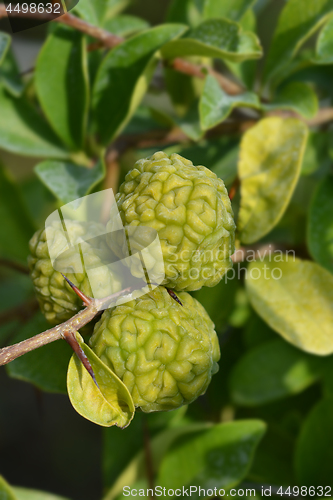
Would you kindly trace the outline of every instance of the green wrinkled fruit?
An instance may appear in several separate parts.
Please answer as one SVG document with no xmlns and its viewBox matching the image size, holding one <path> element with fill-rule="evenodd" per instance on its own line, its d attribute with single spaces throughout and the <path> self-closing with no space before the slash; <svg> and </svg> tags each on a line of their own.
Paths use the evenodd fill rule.
<svg viewBox="0 0 333 500">
<path fill-rule="evenodd" d="M 82 301 L 76 294 L 65 280 L 60 272 L 55 270 L 52 266 L 46 239 L 46 229 L 36 232 L 29 243 L 31 254 L 28 258 L 29 268 L 39 304 L 42 312 L 50 324 L 56 325 L 71 318 L 83 307 Z M 121 290 L 121 280 L 104 265 L 107 254 L 112 253 L 106 243 L 95 238 L 94 242 L 98 241 L 98 246 L 94 247 L 88 243 L 83 243 L 84 265 L 94 265 L 94 270 L 89 272 L 90 278 L 93 274 L 93 289 L 98 291 L 94 298 L 102 298 Z M 71 221 L 65 221 L 67 229 L 70 233 L 72 238 L 80 238 L 85 239 L 97 237 L 99 233 L 97 224 Z M 87 296 L 93 296 L 91 283 L 86 273 L 73 273 L 65 272 L 66 276 Z M 52 248 L 66 248 L 67 244 L 61 223 L 55 222 L 49 230 L 49 237 Z M 66 259 L 70 259 L 70 254 L 66 253 Z"/>
<path fill-rule="evenodd" d="M 158 287 L 150 293 L 111 310 L 106 310 L 95 327 L 93 335 L 90 340 L 90 345 L 99 358 L 122 380 L 131 393 L 135 406 L 146 412 L 171 410 L 190 403 L 205 392 L 214 373 L 218 371 L 218 362 L 220 355 L 218 340 L 213 324 L 203 306 L 186 292 L 180 292 L 179 297 L 183 305 L 178 304 L 168 293 L 164 287 Z"/>
<path fill-rule="evenodd" d="M 127 175 L 116 196 L 117 205 L 124 226 L 134 227 L 150 227 L 157 231 L 162 249 L 165 274 L 163 285 L 178 290 L 190 291 L 200 289 L 203 285 L 211 287 L 216 285 L 232 264 L 231 256 L 234 252 L 235 226 L 230 200 L 223 181 L 208 169 L 202 166 L 194 166 L 192 162 L 175 153 L 169 156 L 162 152 L 158 152 L 149 158 L 139 160 Z M 110 246 L 120 258 L 125 255 L 115 237 L 110 239 Z M 112 216 L 108 226 L 109 231 L 113 230 Z M 138 270 L 132 268 L 132 274 L 138 276 Z M 155 263 L 160 267 L 160 262 Z"/>
</svg>

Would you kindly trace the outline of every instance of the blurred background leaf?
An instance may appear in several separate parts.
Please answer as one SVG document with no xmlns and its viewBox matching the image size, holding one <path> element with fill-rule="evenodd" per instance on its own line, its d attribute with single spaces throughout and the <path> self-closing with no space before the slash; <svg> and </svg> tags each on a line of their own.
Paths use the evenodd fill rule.
<svg viewBox="0 0 333 500">
<path fill-rule="evenodd" d="M 59 25 L 48 37 L 38 57 L 35 73 L 35 81 L 37 94 L 41 105 L 52 127 L 59 137 L 70 149 L 82 149 L 85 131 L 87 124 L 88 102 L 89 97 L 87 67 L 86 42 L 84 36 L 80 33 Z"/>
</svg>

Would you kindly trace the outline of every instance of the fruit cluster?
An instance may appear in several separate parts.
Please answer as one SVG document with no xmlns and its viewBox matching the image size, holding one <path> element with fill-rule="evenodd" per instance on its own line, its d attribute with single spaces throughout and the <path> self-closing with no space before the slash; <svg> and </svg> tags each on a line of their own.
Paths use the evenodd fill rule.
<svg viewBox="0 0 333 500">
<path fill-rule="evenodd" d="M 149 293 L 105 311 L 95 328 L 89 344 L 96 354 L 124 383 L 130 391 L 135 406 L 146 412 L 174 409 L 189 403 L 205 392 L 213 374 L 217 372 L 220 354 L 217 336 L 213 324 L 204 308 L 187 292 L 206 286 L 215 286 L 232 264 L 231 257 L 234 251 L 234 239 L 235 227 L 231 205 L 224 183 L 205 167 L 196 165 L 176 154 L 169 156 L 159 151 L 149 158 L 140 160 L 127 175 L 116 196 L 117 206 L 125 229 L 132 229 L 133 239 L 137 228 L 149 228 L 158 234 L 164 268 L 164 279 L 161 286 L 153 288 Z M 45 231 L 38 231 L 30 241 L 31 256 L 29 262 L 33 279 L 41 309 L 50 322 L 58 323 L 67 319 L 80 309 L 80 301 L 58 271 L 54 270 L 49 255 Z M 114 276 L 103 264 L 104 252 L 112 252 L 121 260 L 124 256 L 124 242 L 119 241 L 114 231 L 114 221 L 111 217 L 107 225 L 110 238 L 102 245 L 87 244 L 84 249 L 84 259 L 94 263 L 96 271 L 92 276 L 84 272 L 74 272 L 65 275 L 89 297 L 92 288 L 100 290 L 101 298 L 122 289 L 121 277 Z M 72 230 L 83 238 L 95 242 L 93 225 L 72 222 Z M 61 245 L 61 228 L 54 225 L 51 245 Z M 175 301 L 165 287 L 176 291 L 181 303 Z M 129 266 L 133 275 L 138 275 L 138 269 L 133 268 L 134 259 Z M 160 265 L 157 259 L 152 259 L 151 267 Z"/>
</svg>

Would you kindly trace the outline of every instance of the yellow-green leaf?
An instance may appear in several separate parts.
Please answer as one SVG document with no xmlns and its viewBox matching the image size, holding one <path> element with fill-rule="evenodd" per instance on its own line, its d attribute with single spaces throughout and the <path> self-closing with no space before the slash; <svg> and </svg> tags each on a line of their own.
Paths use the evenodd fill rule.
<svg viewBox="0 0 333 500">
<path fill-rule="evenodd" d="M 17 500 L 17 499 L 14 493 L 8 484 L 1 475 L 0 477 L 0 500 Z"/>
<path fill-rule="evenodd" d="M 313 262 L 296 259 L 289 254 L 280 263 L 281 256 L 277 255 L 273 258 L 251 263 L 247 271 L 246 282 L 247 290 L 251 304 L 264 321 L 290 343 L 307 352 L 319 355 L 327 355 L 333 353 L 333 276 L 329 272 Z"/>
<path fill-rule="evenodd" d="M 134 405 L 130 394 L 127 388 L 123 383 L 96 355 L 85 343 L 79 340 L 80 344 L 90 363 L 93 369 L 99 388 L 97 387 L 77 356 L 74 353 L 69 364 L 67 378 L 67 385 L 69 397 L 73 406 L 78 413 L 87 419 L 101 426 L 108 427 L 115 425 L 124 428 L 129 425 L 134 415 Z"/>
<path fill-rule="evenodd" d="M 306 125 L 297 119 L 284 119 L 277 117 L 271 117 L 262 120 L 254 127 L 245 133 L 242 140 L 240 158 L 238 168 L 241 185 L 241 198 L 238 225 L 241 241 L 248 244 L 257 241 L 271 230 L 281 218 L 287 207 L 298 181 L 308 133 Z"/>
</svg>

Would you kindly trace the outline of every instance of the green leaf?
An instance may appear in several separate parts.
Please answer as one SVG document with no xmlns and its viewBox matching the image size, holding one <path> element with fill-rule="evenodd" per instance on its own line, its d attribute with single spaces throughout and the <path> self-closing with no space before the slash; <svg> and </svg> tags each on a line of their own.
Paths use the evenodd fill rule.
<svg viewBox="0 0 333 500">
<path fill-rule="evenodd" d="M 39 55 L 35 71 L 35 78 L 37 94 L 44 112 L 53 128 L 58 135 L 70 148 L 79 149 L 83 146 L 84 135 L 87 123 L 88 105 L 88 85 L 86 44 L 84 36 L 80 32 L 58 25 L 54 31 L 48 37 Z"/>
<path fill-rule="evenodd" d="M 226 59 L 231 61 L 238 62 L 248 59 L 253 59 L 261 57 L 262 51 L 259 41 L 254 33 L 243 31 L 239 24 L 225 19 L 215 19 L 205 21 L 195 28 L 190 31 L 181 39 L 170 42 L 163 47 L 162 52 L 163 58 L 172 59 L 176 57 L 191 56 L 193 55 Z"/>
<path fill-rule="evenodd" d="M 11 36 L 6 33 L 0 31 L 0 65 L 1 65 L 5 57 L 10 45 L 11 41 Z"/>
<path fill-rule="evenodd" d="M 47 161 L 47 160 L 35 166 L 35 171 L 38 177 L 59 200 L 65 204 L 82 197 L 91 192 L 96 185 L 103 180 L 105 173 L 105 165 L 102 159 L 92 168 L 77 165 L 68 162 L 54 161 Z"/>
<path fill-rule="evenodd" d="M 35 490 L 18 487 L 12 487 L 13 492 L 15 493 L 16 499 L 17 500 L 67 500 L 66 498 L 58 496 L 53 494 Z"/>
<path fill-rule="evenodd" d="M 76 6 L 74 10 L 75 14 L 78 14 L 81 18 L 90 23 L 94 25 L 102 26 L 102 20 L 105 14 L 106 4 L 104 0 L 102 2 L 100 1 L 97 2 L 92 0 L 80 0 Z"/>
<path fill-rule="evenodd" d="M 267 342 L 249 351 L 241 358 L 232 371 L 230 382 L 230 388 L 232 397 L 235 403 L 244 406 L 254 406 L 263 404 L 289 396 L 300 393 L 315 382 L 319 378 L 318 359 L 299 350 L 288 344 L 282 340 L 279 339 Z"/>
<path fill-rule="evenodd" d="M 306 486 L 319 486 L 324 487 L 324 493 L 331 497 L 331 488 L 333 488 L 332 463 L 333 435 L 333 429 L 332 425 L 333 415 L 333 399 L 329 398 L 321 401 L 312 409 L 305 421 L 297 442 L 295 459 L 296 472 L 299 484 Z"/>
<path fill-rule="evenodd" d="M 132 460 L 144 447 L 144 437 L 143 430 L 147 429 L 151 440 L 155 435 L 168 427 L 174 427 L 181 424 L 182 418 L 188 408 L 184 406 L 171 412 L 158 412 L 147 414 L 140 412 L 136 412 L 131 424 L 126 430 L 126 439 L 124 439 L 124 434 L 121 429 L 116 427 L 106 428 L 103 431 L 103 466 L 104 486 L 109 487 L 115 483 L 117 479 L 127 467 Z"/>
<path fill-rule="evenodd" d="M 144 19 L 135 16 L 129 15 L 121 15 L 107 21 L 104 26 L 104 29 L 118 36 L 124 37 L 132 34 L 149 28 L 149 23 Z"/>
<path fill-rule="evenodd" d="M 271 231 L 281 218 L 288 205 L 297 183 L 299 176 L 307 138 L 307 126 L 297 119 L 285 119 L 277 117 L 271 117 L 262 120 L 244 134 L 241 145 L 240 161 L 238 166 L 239 176 L 241 183 L 241 199 L 238 223 L 238 227 L 241 241 L 247 244 L 255 242 Z"/>
<path fill-rule="evenodd" d="M 203 12 L 204 4 L 206 0 L 173 0 L 170 4 L 167 15 L 167 22 L 174 23 L 180 23 L 189 25 L 191 27 L 198 25 L 203 19 Z"/>
<path fill-rule="evenodd" d="M 210 75 L 208 75 L 206 79 L 204 89 L 201 97 L 199 106 L 201 127 L 206 130 L 215 126 L 225 120 L 231 113 L 234 108 L 242 106 L 243 107 L 248 107 L 257 109 L 261 109 L 261 105 L 258 96 L 252 92 L 247 92 L 234 96 L 229 95 L 223 91 L 215 78 Z"/>
<path fill-rule="evenodd" d="M 235 21 L 240 21 L 245 14 L 254 4 L 257 0 L 206 0 L 204 10 L 204 19 L 215 18 L 219 18 L 223 17 Z"/>
<path fill-rule="evenodd" d="M 195 101 L 188 111 L 184 117 L 178 117 L 174 119 L 175 124 L 191 139 L 194 141 L 198 141 L 204 135 L 204 131 L 202 129 L 200 125 L 199 113 L 198 108 L 198 103 L 199 102 Z"/>
<path fill-rule="evenodd" d="M 248 295 L 251 303 L 258 315 L 286 340 L 304 351 L 319 355 L 325 355 L 333 353 L 333 338 L 332 334 L 333 316 L 333 276 L 329 272 L 313 262 L 300 260 L 287 255 L 281 263 L 281 255 L 277 255 L 273 258 L 267 258 L 262 263 L 258 261 L 251 263 L 247 271 L 246 284 Z"/>
<path fill-rule="evenodd" d="M 28 243 L 35 229 L 33 224 L 27 213 L 27 209 L 23 200 L 20 192 L 15 184 L 6 171 L 0 166 L 0 218 L 1 222 L 0 229 L 0 252 L 1 256 L 16 260 L 17 259 L 26 263 L 26 259 L 29 252 Z"/>
<path fill-rule="evenodd" d="M 129 3 L 129 0 L 97 0 L 99 1 L 91 0 L 80 0 L 75 9 L 75 13 L 79 14 L 79 16 L 89 23 L 103 27 L 106 20 L 115 16 L 127 7 Z"/>
<path fill-rule="evenodd" d="M 206 423 L 190 423 L 185 426 L 172 428 L 166 430 L 160 433 L 150 441 L 152 464 L 154 476 L 159 471 L 161 462 L 166 453 L 172 444 L 177 441 L 183 436 L 187 435 L 210 428 L 212 424 Z M 104 500 L 116 500 L 123 490 L 123 487 L 135 484 L 146 478 L 146 459 L 144 449 L 136 455 L 116 481 L 103 499 Z"/>
<path fill-rule="evenodd" d="M 95 83 L 93 97 L 96 125 L 101 141 L 105 144 L 121 132 L 130 119 L 145 93 L 147 89 L 157 62 L 156 53 L 166 42 L 181 35 L 186 28 L 181 25 L 165 24 L 144 32 L 133 37 L 116 47 L 106 56 L 99 69 Z"/>
<path fill-rule="evenodd" d="M 13 378 L 30 382 L 43 391 L 61 393 L 66 393 L 66 376 L 68 363 L 72 352 L 70 348 L 66 342 L 60 340 L 28 353 L 7 365 L 7 373 Z M 16 336 L 12 338 L 12 343 L 17 343 L 40 333 L 50 328 L 50 324 L 45 319 L 41 313 L 38 313 L 23 326 L 20 327 Z"/>
<path fill-rule="evenodd" d="M 291 82 L 284 86 L 277 92 L 276 96 L 273 100 L 272 103 L 264 105 L 264 109 L 268 111 L 281 110 L 279 109 L 293 111 L 308 119 L 314 118 L 318 111 L 318 99 L 316 94 L 310 86 L 302 82 Z"/>
<path fill-rule="evenodd" d="M 331 17 L 321 31 L 318 37 L 316 47 L 316 56 L 314 62 L 318 64 L 333 64 L 333 17 Z"/>
<path fill-rule="evenodd" d="M 227 61 L 226 64 L 229 69 L 236 77 L 246 88 L 253 89 L 255 85 L 257 67 L 259 62 L 256 60 L 248 60 L 240 63 L 234 63 L 230 61 Z M 257 19 L 252 9 L 246 11 L 246 13 L 239 22 L 244 31 L 257 32 Z"/>
<path fill-rule="evenodd" d="M 101 426 L 108 427 L 115 425 L 122 428 L 128 427 L 134 415 L 135 408 L 130 394 L 127 388 L 123 383 L 96 355 L 83 341 L 78 339 L 80 344 L 92 367 L 99 387 L 97 387 L 89 374 L 75 354 L 73 354 L 68 367 L 67 382 L 68 393 L 71 402 L 76 411 L 85 418 Z"/>
<path fill-rule="evenodd" d="M 309 249 L 311 254 L 316 261 L 324 267 L 333 273 L 333 192 L 333 176 L 328 177 L 323 179 L 316 190 L 310 208 L 308 222 L 308 234 L 307 236 Z"/>
<path fill-rule="evenodd" d="M 245 420 L 234 422 L 218 424 L 206 430 L 202 430 L 177 440 L 168 452 L 162 462 L 157 480 L 157 484 L 167 488 L 177 489 L 182 487 L 197 486 L 198 490 L 190 498 L 200 499 L 199 486 L 206 489 L 211 488 L 230 488 L 238 484 L 246 475 L 250 468 L 255 450 L 265 431 L 265 423 L 258 420 Z"/>
<path fill-rule="evenodd" d="M 11 50 L 7 50 L 7 51 L 0 67 L 0 83 L 9 93 L 15 97 L 18 97 L 23 93 L 24 87 L 15 58 Z"/>
<path fill-rule="evenodd" d="M 8 484 L 1 475 L 0 477 L 0 499 L 3 500 L 18 500 L 14 493 Z"/>
<path fill-rule="evenodd" d="M 278 80 L 282 72 L 299 50 L 304 43 L 326 22 L 333 13 L 333 0 L 317 0 L 314 2 L 304 2 L 304 0 L 288 0 L 283 9 L 279 19 L 267 57 L 264 74 L 265 82 L 269 79 L 274 80 Z"/>
<path fill-rule="evenodd" d="M 42 119 L 37 111 L 23 98 L 16 99 L 9 95 L 6 90 L 0 87 L 0 107 L 1 111 L 0 130 L 0 148 L 21 155 L 28 156 L 62 158 L 67 158 L 69 154 L 64 148 L 46 122 Z"/>
</svg>

